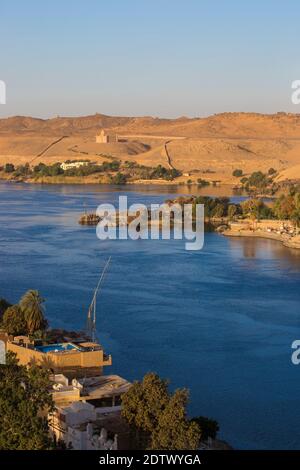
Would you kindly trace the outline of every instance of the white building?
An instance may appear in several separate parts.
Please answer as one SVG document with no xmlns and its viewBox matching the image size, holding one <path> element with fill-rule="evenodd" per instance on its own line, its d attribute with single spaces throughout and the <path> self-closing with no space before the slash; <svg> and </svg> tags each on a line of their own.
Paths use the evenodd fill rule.
<svg viewBox="0 0 300 470">
<path fill-rule="evenodd" d="M 63 162 L 60 166 L 64 171 L 73 168 L 79 168 L 79 167 L 88 165 L 91 162 L 87 161 L 76 161 L 72 162 Z"/>
<path fill-rule="evenodd" d="M 116 450 L 118 447 L 118 436 L 114 432 L 110 438 L 108 432 L 105 426 L 105 414 L 110 410 L 104 409 L 97 409 L 89 403 L 79 401 L 73 403 L 69 407 L 63 408 L 57 408 L 53 414 L 49 415 L 49 426 L 51 431 L 55 436 L 57 440 L 64 441 L 67 447 L 76 450 Z"/>
<path fill-rule="evenodd" d="M 128 391 L 131 385 L 128 381 L 116 375 L 89 377 L 69 381 L 67 377 L 62 374 L 56 374 L 51 376 L 52 385 L 51 392 L 56 407 L 54 412 L 49 415 L 49 424 L 50 430 L 58 440 L 64 441 L 66 446 L 78 450 L 114 450 L 118 448 L 126 449 L 128 430 L 121 417 L 121 396 Z"/>
</svg>

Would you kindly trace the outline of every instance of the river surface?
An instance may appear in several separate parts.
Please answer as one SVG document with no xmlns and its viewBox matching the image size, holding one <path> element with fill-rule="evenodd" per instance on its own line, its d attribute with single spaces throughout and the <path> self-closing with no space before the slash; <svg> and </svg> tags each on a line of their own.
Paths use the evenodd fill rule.
<svg viewBox="0 0 300 470">
<path fill-rule="evenodd" d="M 172 387 L 188 387 L 190 391 L 189 415 L 205 415 L 215 418 L 220 423 L 220 437 L 226 439 L 234 448 L 251 449 L 300 449 L 300 367 L 291 364 L 291 343 L 300 336 L 300 252 L 286 248 L 276 241 L 253 239 L 229 239 L 215 233 L 206 233 L 204 249 L 194 252 L 184 250 L 184 241 L 176 240 L 101 241 L 96 238 L 95 227 L 81 227 L 77 220 L 84 208 L 93 210 L 102 202 L 117 203 L 119 194 L 128 195 L 129 202 L 161 202 L 182 189 L 159 187 L 128 187 L 122 189 L 102 186 L 46 186 L 0 183 L 0 295 L 15 303 L 27 289 L 38 289 L 46 300 L 46 314 L 52 326 L 73 329 L 83 329 L 92 294 L 106 259 L 111 255 L 112 261 L 98 301 L 98 335 L 107 352 L 113 355 L 113 366 L 106 369 L 106 373 L 116 373 L 130 380 L 139 379 L 148 371 L 152 370 L 169 379 Z"/>
</svg>

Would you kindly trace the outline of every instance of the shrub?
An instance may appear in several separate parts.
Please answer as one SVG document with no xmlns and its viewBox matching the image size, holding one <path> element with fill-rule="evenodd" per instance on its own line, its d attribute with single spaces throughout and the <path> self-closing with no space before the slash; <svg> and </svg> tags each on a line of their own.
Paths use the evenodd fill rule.
<svg viewBox="0 0 300 470">
<path fill-rule="evenodd" d="M 9 163 L 7 163 L 4 167 L 5 174 L 6 173 L 13 173 L 15 170 L 15 168 L 13 164 Z"/>
<path fill-rule="evenodd" d="M 232 174 L 234 177 L 239 177 L 243 176 L 243 171 L 240 169 L 235 169 Z"/>
<path fill-rule="evenodd" d="M 209 181 L 205 180 L 201 178 L 200 178 L 198 179 L 197 180 L 197 184 L 201 187 L 209 186 L 210 185 Z"/>
<path fill-rule="evenodd" d="M 126 184 L 127 180 L 127 176 L 120 172 L 118 172 L 115 176 L 111 178 L 112 185 L 113 184 L 120 185 Z"/>
</svg>

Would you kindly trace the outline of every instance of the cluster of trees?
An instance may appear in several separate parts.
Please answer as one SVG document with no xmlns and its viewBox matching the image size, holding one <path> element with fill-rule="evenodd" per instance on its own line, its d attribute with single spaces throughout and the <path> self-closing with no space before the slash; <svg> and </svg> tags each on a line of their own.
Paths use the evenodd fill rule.
<svg viewBox="0 0 300 470">
<path fill-rule="evenodd" d="M 294 192 L 292 189 L 289 194 L 285 195 L 285 194 L 281 195 L 275 202 L 273 209 L 274 214 L 276 218 L 286 220 L 290 220 L 294 222 L 298 227 L 300 224 L 300 192 Z"/>
<path fill-rule="evenodd" d="M 123 174 L 125 173 L 118 172 L 116 175 L 112 176 L 111 176 L 110 180 L 112 184 L 121 185 L 126 184 L 127 182 L 127 175 Z"/>
<path fill-rule="evenodd" d="M 82 166 L 78 168 L 71 168 L 64 171 L 65 176 L 86 176 L 97 173 L 105 173 L 111 171 L 117 171 L 120 169 L 120 165 L 121 165 L 120 161 L 114 160 L 110 162 L 104 162 L 100 165 L 91 163 L 87 165 Z"/>
<path fill-rule="evenodd" d="M 204 204 L 204 213 L 205 217 L 210 218 L 216 218 L 227 217 L 227 216 L 231 218 L 237 215 L 241 214 L 241 208 L 239 204 L 230 203 L 230 199 L 226 197 L 213 198 L 206 196 L 199 196 L 193 199 L 193 203 L 194 207 L 197 204 Z"/>
<path fill-rule="evenodd" d="M 289 220 L 293 221 L 296 225 L 300 226 L 300 192 L 292 191 L 288 194 L 284 194 L 277 198 L 275 202 L 268 205 L 261 198 L 250 198 L 240 203 L 235 204 L 230 202 L 228 198 L 212 198 L 205 196 L 194 197 L 193 204 L 204 204 L 205 210 L 205 216 L 208 218 L 216 218 L 227 217 L 231 220 L 237 216 L 255 219 L 270 219 Z"/>
<path fill-rule="evenodd" d="M 294 221 L 296 225 L 300 226 L 300 186 L 298 187 L 293 187 L 288 194 L 281 195 L 275 202 L 265 203 L 263 199 L 255 197 L 251 197 L 239 203 L 232 203 L 228 197 L 213 198 L 206 196 L 200 196 L 187 198 L 181 197 L 174 200 L 168 200 L 167 203 L 178 203 L 183 206 L 186 203 L 193 205 L 193 214 L 196 215 L 196 204 L 204 204 L 204 214 L 207 219 L 220 218 L 226 217 L 232 220 L 236 218 L 267 219 L 289 220 Z"/>
<path fill-rule="evenodd" d="M 15 165 L 11 163 L 8 163 L 3 166 L 1 170 L 8 174 L 14 174 L 14 176 L 30 176 L 32 173 L 29 163 L 15 167 Z"/>
<path fill-rule="evenodd" d="M 115 175 L 111 176 L 111 182 L 114 184 L 125 184 L 129 177 L 134 177 L 142 179 L 163 179 L 171 181 L 181 175 L 181 172 L 175 169 L 168 169 L 160 165 L 154 168 L 141 165 L 129 161 L 125 162 L 123 166 L 124 170 L 128 170 L 126 174 L 121 172 L 121 162 L 115 159 L 111 161 L 106 161 L 101 164 L 90 163 L 76 168 L 70 168 L 64 171 L 61 167 L 60 161 L 50 165 L 44 163 L 40 163 L 31 168 L 29 164 L 21 165 L 17 167 L 10 163 L 6 164 L 3 169 L 6 173 L 12 173 L 16 176 L 47 177 L 53 177 L 61 175 L 78 177 L 82 177 L 97 173 L 119 172 Z M 65 163 L 72 163 L 71 159 Z"/>
<path fill-rule="evenodd" d="M 283 194 L 278 197 L 275 202 L 268 205 L 260 198 L 250 198 L 240 203 L 237 213 L 245 217 L 249 217 L 253 219 L 269 219 L 288 220 L 293 221 L 295 225 L 300 226 L 300 192 L 298 188 L 291 188 L 291 191 L 287 194 Z"/>
<path fill-rule="evenodd" d="M 200 196 L 193 198 L 192 202 L 194 206 L 194 215 L 195 213 L 195 208 L 196 204 L 204 204 L 204 214 L 207 219 L 227 217 L 231 220 L 237 217 L 249 217 L 259 219 L 269 219 L 276 218 L 276 214 L 272 208 L 259 198 L 251 198 L 239 203 L 232 203 L 229 198 L 225 197 L 216 198 L 212 198 L 208 196 Z M 181 203 L 185 203 L 184 199 Z"/>
<path fill-rule="evenodd" d="M 58 162 L 51 165 L 47 165 L 43 163 L 40 163 L 33 168 L 32 175 L 37 177 L 58 176 L 64 174 L 64 170 L 60 167 L 61 163 Z"/>
<path fill-rule="evenodd" d="M 198 178 L 197 181 L 198 186 L 201 187 L 205 187 L 210 185 L 210 182 L 204 179 L 200 178 Z"/>
<path fill-rule="evenodd" d="M 245 190 L 249 191 L 253 190 L 253 189 L 262 193 L 274 192 L 273 189 L 274 181 L 273 179 L 276 174 L 276 170 L 274 168 L 270 168 L 266 174 L 260 171 L 256 171 L 252 173 L 249 177 L 244 177 L 240 180 Z"/>
<path fill-rule="evenodd" d="M 0 414 L 1 418 L 0 435 L 0 450 L 51 450 L 57 448 L 55 442 L 50 437 L 47 416 L 47 411 L 53 411 L 54 405 L 51 394 L 49 392 L 49 371 L 38 367 L 35 364 L 30 367 L 20 366 L 14 354 L 10 352 L 6 356 L 6 364 L 0 365 Z"/>
<path fill-rule="evenodd" d="M 178 389 L 174 393 L 170 393 L 168 389 L 168 381 L 161 379 L 156 373 L 147 373 L 142 381 L 136 381 L 129 390 L 122 398 L 122 416 L 130 426 L 136 449 L 183 450 L 194 450 L 198 449 L 200 440 L 209 437 L 215 438 L 219 428 L 216 421 L 201 417 L 190 420 L 187 416 L 186 408 L 188 401 L 188 391 L 185 389 Z"/>
<path fill-rule="evenodd" d="M 173 168 L 172 169 L 168 169 L 162 166 L 163 165 L 158 165 L 158 166 L 150 171 L 150 175 L 149 179 L 159 179 L 172 180 L 175 178 L 180 176 L 181 174 L 182 173 L 178 170 Z"/>
<path fill-rule="evenodd" d="M 240 204 L 243 216 L 248 217 L 259 220 L 260 219 L 273 219 L 275 218 L 274 213 L 271 207 L 266 205 L 261 199 L 255 198 L 251 198 L 244 201 Z"/>
<path fill-rule="evenodd" d="M 174 169 L 168 169 L 161 165 L 154 167 L 150 167 L 143 165 L 141 165 L 133 161 L 125 161 L 124 168 L 130 170 L 130 175 L 136 178 L 148 180 L 155 179 L 159 179 L 172 180 L 181 175 L 181 171 Z"/>
<path fill-rule="evenodd" d="M 0 314 L 1 326 L 7 333 L 15 336 L 25 334 L 33 335 L 38 333 L 39 334 L 47 328 L 48 324 L 44 314 L 44 310 L 43 306 L 44 300 L 36 290 L 29 290 L 23 295 L 18 304 L 12 305 L 4 299 L 0 299 Z"/>
<path fill-rule="evenodd" d="M 168 169 L 160 165 L 154 167 L 148 167 L 144 165 L 141 165 L 133 161 L 125 161 L 123 167 L 128 173 L 127 178 L 129 177 L 137 179 L 151 180 L 154 179 L 163 179 L 171 181 L 180 176 L 181 176 L 181 171 L 174 169 Z"/>
<path fill-rule="evenodd" d="M 112 162 L 106 161 L 100 165 L 92 163 L 87 164 L 77 168 L 70 168 L 64 171 L 61 167 L 61 163 L 57 162 L 50 165 L 41 162 L 32 168 L 30 167 L 29 163 L 15 167 L 13 164 L 9 163 L 6 164 L 3 169 L 7 173 L 12 173 L 16 176 L 48 177 L 53 177 L 61 175 L 70 176 L 86 176 L 97 173 L 103 173 L 111 171 L 118 171 L 121 165 L 120 161 L 116 160 L 110 161 Z M 65 163 L 72 163 L 72 161 L 70 160 Z"/>
<path fill-rule="evenodd" d="M 45 165 L 44 163 L 40 163 L 33 168 L 33 174 L 37 176 L 55 176 L 60 175 L 71 176 L 75 176 L 79 177 L 86 176 L 97 173 L 101 173 L 111 171 L 118 171 L 120 167 L 120 161 L 115 160 L 111 162 L 104 162 L 100 165 L 98 164 L 90 163 L 86 165 L 83 165 L 77 168 L 71 168 L 64 170 L 61 167 L 61 163 L 58 162 L 51 165 Z M 65 163 L 70 163 L 73 161 L 68 161 Z"/>
<path fill-rule="evenodd" d="M 232 174 L 234 177 L 241 178 L 240 181 L 242 184 L 244 189 L 249 192 L 253 191 L 258 191 L 262 193 L 262 194 L 266 193 L 270 193 L 274 194 L 278 188 L 274 181 L 274 176 L 276 176 L 277 172 L 272 166 L 266 173 L 260 172 L 262 171 L 257 171 L 253 172 L 250 176 L 246 177 L 244 174 L 242 169 L 235 169 Z"/>
</svg>

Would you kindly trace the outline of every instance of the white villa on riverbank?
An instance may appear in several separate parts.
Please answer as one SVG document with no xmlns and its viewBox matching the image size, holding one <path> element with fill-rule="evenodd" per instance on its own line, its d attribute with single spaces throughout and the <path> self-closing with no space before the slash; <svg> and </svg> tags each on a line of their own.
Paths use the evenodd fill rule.
<svg viewBox="0 0 300 470">
<path fill-rule="evenodd" d="M 66 161 L 67 162 L 63 162 L 60 166 L 64 171 L 73 168 L 79 168 L 79 167 L 88 165 L 91 162 L 87 161 L 74 161 L 70 162 Z"/>
</svg>

